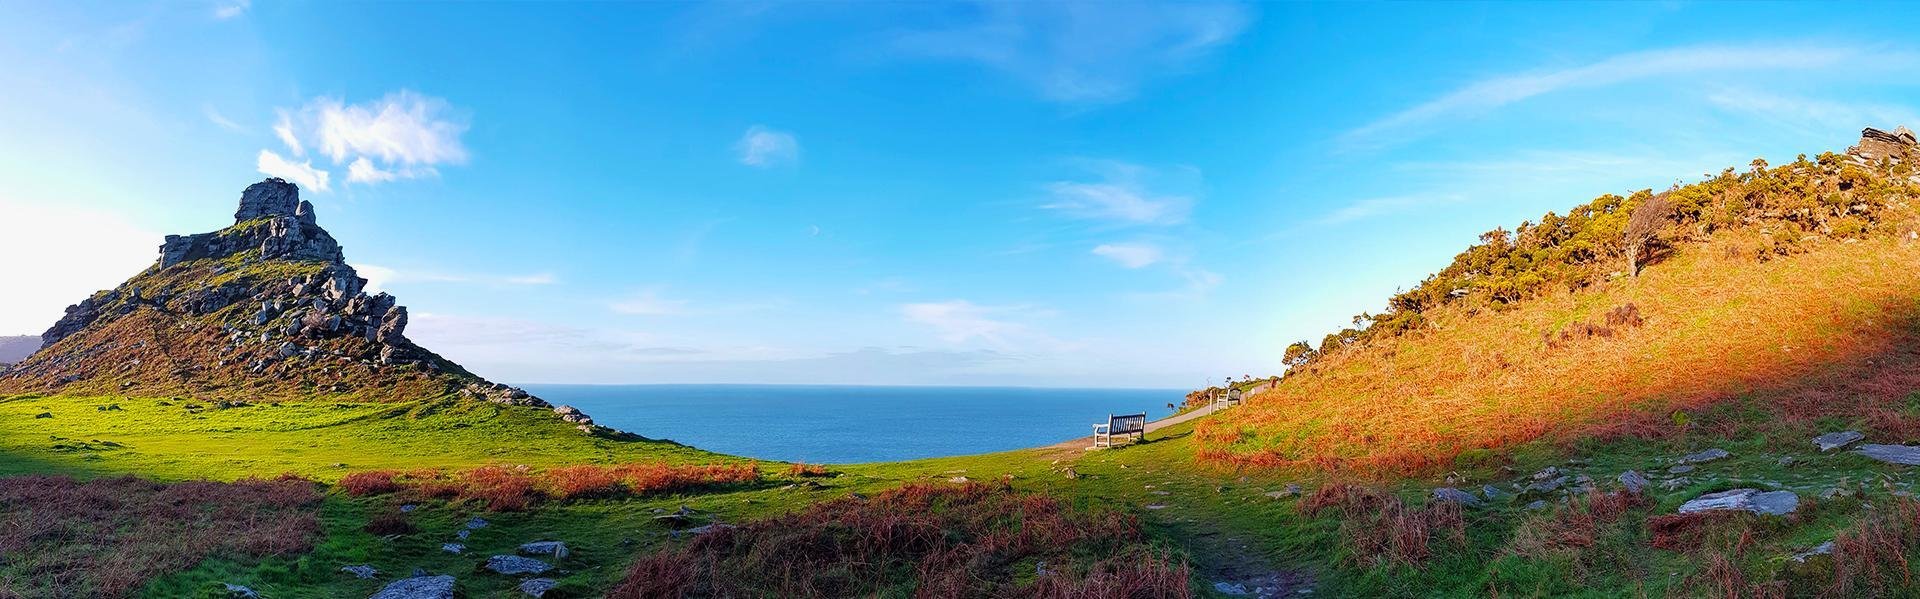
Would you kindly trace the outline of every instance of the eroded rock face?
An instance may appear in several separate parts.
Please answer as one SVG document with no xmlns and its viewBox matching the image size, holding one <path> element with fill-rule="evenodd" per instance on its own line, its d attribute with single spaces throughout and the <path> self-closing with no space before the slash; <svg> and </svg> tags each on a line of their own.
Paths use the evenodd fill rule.
<svg viewBox="0 0 1920 599">
<path fill-rule="evenodd" d="M 1891 133 L 1871 127 L 1864 129 L 1859 144 L 1849 149 L 1847 153 L 1870 160 L 1879 160 L 1884 158 L 1909 159 L 1913 156 L 1917 144 L 1915 134 L 1903 126 L 1899 126 Z"/>
</svg>

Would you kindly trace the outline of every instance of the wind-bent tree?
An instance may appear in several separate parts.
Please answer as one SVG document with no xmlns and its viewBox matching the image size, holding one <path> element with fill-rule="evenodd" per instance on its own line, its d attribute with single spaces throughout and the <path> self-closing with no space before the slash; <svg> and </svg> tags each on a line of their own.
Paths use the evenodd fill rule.
<svg viewBox="0 0 1920 599">
<path fill-rule="evenodd" d="M 1657 239 L 1658 231 L 1672 212 L 1674 207 L 1667 194 L 1663 193 L 1648 198 L 1633 210 L 1625 227 L 1623 245 L 1628 262 L 1628 272 L 1633 276 L 1637 276 L 1643 264 L 1643 259 Z"/>
</svg>

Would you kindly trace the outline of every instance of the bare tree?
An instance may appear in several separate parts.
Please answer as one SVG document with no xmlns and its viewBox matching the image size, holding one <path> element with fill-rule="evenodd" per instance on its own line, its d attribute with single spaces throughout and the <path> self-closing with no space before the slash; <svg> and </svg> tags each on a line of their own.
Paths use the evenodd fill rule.
<svg viewBox="0 0 1920 599">
<path fill-rule="evenodd" d="M 1649 198 L 1636 207 L 1630 215 L 1624 231 L 1624 246 L 1628 261 L 1629 273 L 1636 278 L 1643 264 L 1643 259 L 1656 240 L 1659 230 L 1673 210 L 1673 205 L 1667 194 L 1663 193 Z"/>
</svg>

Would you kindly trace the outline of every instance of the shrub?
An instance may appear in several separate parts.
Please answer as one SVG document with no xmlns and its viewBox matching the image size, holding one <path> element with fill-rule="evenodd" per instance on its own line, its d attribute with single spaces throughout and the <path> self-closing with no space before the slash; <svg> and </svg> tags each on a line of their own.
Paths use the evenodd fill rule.
<svg viewBox="0 0 1920 599">
<path fill-rule="evenodd" d="M 463 485 L 462 497 L 482 501 L 490 511 L 517 511 L 525 509 L 537 498 L 535 481 L 525 466 L 483 466 L 465 472 L 460 478 Z"/>
<path fill-rule="evenodd" d="M 550 470 L 545 473 L 545 488 L 550 495 L 558 499 L 568 499 L 592 497 L 610 497 L 623 492 L 620 475 L 611 469 L 592 465 L 582 465 L 556 468 Z"/>
<path fill-rule="evenodd" d="M 822 477 L 830 474 L 826 467 L 821 465 L 813 465 L 802 463 L 794 463 L 787 469 L 787 475 L 793 477 Z"/>
<path fill-rule="evenodd" d="M 370 471 L 351 473 L 340 479 L 339 486 L 350 495 L 358 497 L 396 492 L 403 489 L 402 485 L 395 480 L 399 473 L 387 470 Z"/>
<path fill-rule="evenodd" d="M 1329 511 L 1338 512 L 1339 531 L 1348 560 L 1366 566 L 1395 564 L 1418 565 L 1432 557 L 1434 543 L 1446 543 L 1462 549 L 1466 545 L 1464 516 L 1459 505 L 1452 502 L 1432 501 L 1418 508 L 1410 508 L 1398 498 L 1375 489 L 1342 483 L 1333 483 L 1321 487 L 1301 503 L 1300 510 L 1306 515 L 1316 518 Z"/>
<path fill-rule="evenodd" d="M 382 514 L 371 519 L 363 528 L 365 532 L 380 536 L 411 534 L 418 529 L 403 514 L 395 512 Z"/>
</svg>

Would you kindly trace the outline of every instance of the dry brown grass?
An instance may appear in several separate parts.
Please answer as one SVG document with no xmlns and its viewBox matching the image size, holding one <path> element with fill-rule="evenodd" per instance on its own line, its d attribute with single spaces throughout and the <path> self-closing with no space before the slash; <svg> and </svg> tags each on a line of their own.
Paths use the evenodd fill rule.
<svg viewBox="0 0 1920 599">
<path fill-rule="evenodd" d="M 151 578 L 190 567 L 211 556 L 254 557 L 305 553 L 319 537 L 321 528 L 316 511 L 321 497 L 316 484 L 300 479 L 246 480 L 230 483 L 200 481 L 166 484 L 128 477 L 81 481 L 65 476 L 0 477 L 0 581 L 6 584 L 0 595 L 24 597 L 119 597 L 132 595 Z"/>
<path fill-rule="evenodd" d="M 1743 393 L 1777 405 L 1783 427 L 1806 426 L 1820 416 L 1845 415 L 1868 418 L 1878 439 L 1911 439 L 1920 432 L 1920 422 L 1898 409 L 1906 394 L 1920 387 L 1917 323 L 1920 319 L 1920 277 L 1911 276 L 1913 264 L 1920 264 L 1920 243 L 1885 236 L 1856 243 L 1822 242 L 1800 253 L 1763 262 L 1726 258 L 1722 247 L 1752 242 L 1757 233 L 1722 233 L 1710 244 L 1689 246 L 1639 276 L 1530 300 L 1511 309 L 1481 313 L 1451 308 L 1430 314 L 1434 328 L 1327 356 L 1222 418 L 1202 422 L 1198 431 L 1202 460 L 1249 466 L 1353 470 L 1371 474 L 1417 473 L 1451 465 L 1463 451 L 1506 447 L 1546 437 L 1654 437 L 1678 432 L 1671 411 L 1693 411 Z M 1611 336 L 1578 339 L 1546 352 L 1542 339 L 1574 323 L 1607 321 L 1623 324 Z M 1605 312 L 1630 304 L 1634 314 Z"/>
</svg>

